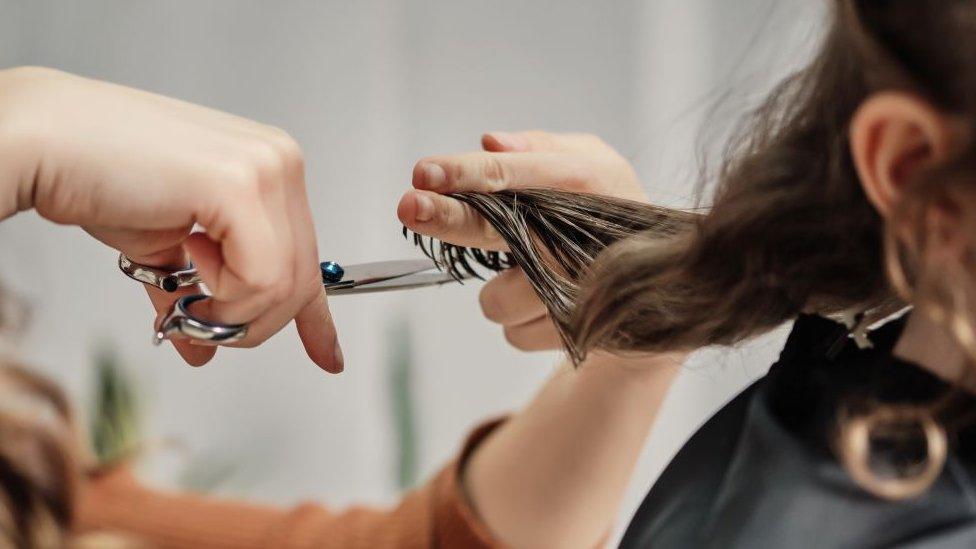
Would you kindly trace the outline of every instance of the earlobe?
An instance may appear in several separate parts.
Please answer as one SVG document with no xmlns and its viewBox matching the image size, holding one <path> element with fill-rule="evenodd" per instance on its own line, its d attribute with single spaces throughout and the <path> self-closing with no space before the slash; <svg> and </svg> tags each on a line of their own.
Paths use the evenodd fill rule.
<svg viewBox="0 0 976 549">
<path fill-rule="evenodd" d="M 883 217 L 888 217 L 896 209 L 913 174 L 919 169 L 946 160 L 949 155 L 951 138 L 948 121 L 941 113 L 921 98 L 902 92 L 883 92 L 869 97 L 859 108 L 851 121 L 850 132 L 851 153 L 859 179 L 868 198 Z"/>
</svg>

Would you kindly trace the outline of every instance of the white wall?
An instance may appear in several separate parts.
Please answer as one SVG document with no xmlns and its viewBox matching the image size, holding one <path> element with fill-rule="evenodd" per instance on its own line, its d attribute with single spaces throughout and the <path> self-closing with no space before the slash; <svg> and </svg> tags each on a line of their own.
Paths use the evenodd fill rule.
<svg viewBox="0 0 976 549">
<path fill-rule="evenodd" d="M 483 130 L 535 128 L 599 133 L 635 161 L 654 198 L 680 206 L 692 203 L 695 136 L 715 100 L 727 88 L 751 92 L 778 73 L 768 66 L 789 66 L 801 60 L 816 6 L 802 2 L 695 0 L 521 0 L 435 2 L 431 0 L 138 2 L 99 0 L 77 2 L 0 0 L 0 67 L 38 63 L 148 89 L 244 115 L 286 128 L 303 144 L 322 257 L 348 262 L 412 256 L 415 252 L 400 239 L 394 213 L 397 198 L 409 184 L 411 163 L 420 155 L 473 149 Z M 391 460 L 394 439 L 388 410 L 385 335 L 389 320 L 404 314 L 411 323 L 417 368 L 416 387 L 421 468 L 429 473 L 451 455 L 465 430 L 479 419 L 523 403 L 555 363 L 555 355 L 523 355 L 507 348 L 496 328 L 479 317 L 476 286 L 333 299 L 348 364 L 342 377 L 326 377 L 305 359 L 290 328 L 255 351 L 222 351 L 214 362 L 198 371 L 180 364 L 174 351 L 148 345 L 152 316 L 141 289 L 115 271 L 114 255 L 77 230 L 51 226 L 26 213 L 0 227 L 0 276 L 33 302 L 35 326 L 23 346 L 27 359 L 59 377 L 79 399 L 86 393 L 88 357 L 99 340 L 112 340 L 137 376 L 149 407 L 148 430 L 156 437 L 178 437 L 197 458 L 240 460 L 243 466 L 222 491 L 282 503 L 310 497 L 336 504 L 389 500 L 395 493 Z M 779 343 L 775 336 L 734 352 L 711 353 L 696 360 L 681 379 L 647 448 L 622 516 L 625 520 L 662 466 L 699 422 L 769 363 Z"/>
</svg>

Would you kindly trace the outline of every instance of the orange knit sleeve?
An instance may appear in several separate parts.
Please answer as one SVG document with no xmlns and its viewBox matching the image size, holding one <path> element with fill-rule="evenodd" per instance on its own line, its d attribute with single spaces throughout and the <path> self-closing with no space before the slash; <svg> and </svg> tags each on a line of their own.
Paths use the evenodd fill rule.
<svg viewBox="0 0 976 549">
<path fill-rule="evenodd" d="M 460 485 L 460 471 L 468 455 L 502 421 L 495 421 L 480 426 L 469 437 L 459 457 L 443 469 L 424 485 L 406 494 L 396 506 L 390 509 L 359 507 L 337 512 L 315 504 L 304 504 L 290 510 L 187 494 L 161 492 L 141 486 L 126 471 L 116 471 L 94 481 L 84 490 L 77 508 L 76 529 L 79 533 L 110 532 L 149 547 L 164 549 L 251 549 L 261 548 L 304 549 L 320 548 L 369 549 L 444 547 L 449 548 L 486 548 L 499 546 L 467 502 Z"/>
</svg>

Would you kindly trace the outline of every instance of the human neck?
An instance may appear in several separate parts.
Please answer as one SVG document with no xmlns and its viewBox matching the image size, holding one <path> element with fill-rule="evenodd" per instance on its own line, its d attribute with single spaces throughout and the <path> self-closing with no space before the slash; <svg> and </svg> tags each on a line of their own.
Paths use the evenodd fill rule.
<svg viewBox="0 0 976 549">
<path fill-rule="evenodd" d="M 894 356 L 916 364 L 949 383 L 957 383 L 962 379 L 966 364 L 963 352 L 944 326 L 937 323 L 919 310 L 910 315 L 903 331 L 893 351 Z M 969 376 L 963 386 L 969 391 L 976 393 L 976 380 Z"/>
</svg>

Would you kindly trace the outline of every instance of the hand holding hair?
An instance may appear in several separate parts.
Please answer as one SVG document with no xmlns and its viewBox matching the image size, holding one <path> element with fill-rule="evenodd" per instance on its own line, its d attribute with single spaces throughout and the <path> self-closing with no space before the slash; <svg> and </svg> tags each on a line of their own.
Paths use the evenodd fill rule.
<svg viewBox="0 0 976 549">
<path fill-rule="evenodd" d="M 457 248 L 444 248 L 458 253 L 458 261 L 440 260 L 446 267 L 463 269 L 468 257 L 493 271 L 503 271 L 486 283 L 481 291 L 480 302 L 483 312 L 488 319 L 502 326 L 506 338 L 514 347 L 528 351 L 556 349 L 563 346 L 561 338 L 534 286 L 519 268 L 503 270 L 514 265 L 515 259 L 505 238 L 476 207 L 487 203 L 474 197 L 481 193 L 532 189 L 548 189 L 626 197 L 638 201 L 646 201 L 645 194 L 629 164 L 613 149 L 596 136 L 581 134 L 556 134 L 539 131 L 516 133 L 490 132 L 482 137 L 482 152 L 427 157 L 418 162 L 413 171 L 413 190 L 407 192 L 400 200 L 398 215 L 405 228 L 428 237 L 425 247 L 435 239 L 456 244 Z"/>
<path fill-rule="evenodd" d="M 629 164 L 597 137 L 526 132 L 519 134 L 487 134 L 482 141 L 486 152 L 428 158 L 419 162 L 414 172 L 414 189 L 401 199 L 398 215 L 406 227 L 416 233 L 422 247 L 447 269 L 487 272 L 501 270 L 484 285 L 479 299 L 486 318 L 503 326 L 506 338 L 516 348 L 532 351 L 568 347 L 562 338 L 580 280 L 594 256 L 607 245 L 645 227 L 649 206 Z M 470 457 L 461 478 L 468 499 L 497 538 L 513 547 L 598 546 L 606 536 L 640 448 L 683 356 L 659 355 L 625 359 L 594 352 L 577 372 L 561 366 L 528 407 L 494 432 Z M 569 451 L 575 459 L 561 459 Z"/>
<path fill-rule="evenodd" d="M 401 199 L 398 214 L 406 229 L 414 230 L 414 242 L 438 264 L 451 271 L 478 274 L 477 267 L 502 273 L 487 283 L 481 294 L 482 309 L 488 318 L 503 325 L 507 339 L 516 347 L 526 350 L 553 349 L 561 344 L 578 363 L 586 354 L 573 337 L 573 315 L 583 281 L 596 257 L 612 244 L 646 231 L 656 237 L 670 237 L 689 227 L 695 215 L 649 205 L 629 163 L 596 136 L 527 132 L 519 134 L 486 134 L 482 140 L 486 152 L 425 158 L 414 169 L 414 188 Z"/>
</svg>

